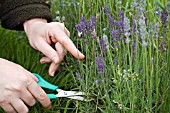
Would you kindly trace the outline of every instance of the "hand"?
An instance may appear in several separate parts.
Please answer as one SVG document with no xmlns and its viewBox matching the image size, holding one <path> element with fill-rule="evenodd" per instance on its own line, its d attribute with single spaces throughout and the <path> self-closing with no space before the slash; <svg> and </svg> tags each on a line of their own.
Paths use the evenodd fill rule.
<svg viewBox="0 0 170 113">
<path fill-rule="evenodd" d="M 15 112 L 24 113 L 28 112 L 28 109 L 26 105 L 25 104 L 32 106 L 35 104 L 36 100 L 36 99 L 46 108 L 50 108 L 51 106 L 51 102 L 44 91 L 37 83 L 38 79 L 31 73 L 20 66 L 14 63 L 8 61 L 4 59 L 0 58 L 0 93 L 1 91 L 0 98 L 0 107 L 2 107 L 3 108 L 5 112 Z"/>
<path fill-rule="evenodd" d="M 77 58 L 82 59 L 84 58 L 84 56 L 76 47 L 70 39 L 70 34 L 68 30 L 65 27 L 63 23 L 56 22 L 46 23 L 48 22 L 44 19 L 40 19 L 36 18 L 34 19 L 29 20 L 25 22 L 24 23 L 24 29 L 26 33 L 30 44 L 33 48 L 38 50 L 43 53 L 46 57 L 45 57 L 39 61 L 42 63 L 45 62 L 53 62 L 50 67 L 49 69 L 49 73 L 52 77 L 53 76 L 59 64 L 62 60 L 65 54 L 66 54 L 66 50 L 70 52 L 73 56 Z M 53 49 L 50 45 L 53 43 L 55 43 L 55 49 Z"/>
</svg>

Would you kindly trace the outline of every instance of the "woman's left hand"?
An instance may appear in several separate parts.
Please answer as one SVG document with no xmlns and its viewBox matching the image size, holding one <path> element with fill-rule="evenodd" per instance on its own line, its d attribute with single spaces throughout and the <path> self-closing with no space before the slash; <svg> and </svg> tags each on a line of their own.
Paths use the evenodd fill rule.
<svg viewBox="0 0 170 113">
<path fill-rule="evenodd" d="M 24 29 L 29 41 L 30 45 L 35 49 L 43 53 L 46 57 L 43 57 L 40 61 L 41 63 L 52 62 L 49 68 L 49 74 L 52 76 L 54 76 L 54 74 L 59 64 L 63 59 L 67 52 L 68 51 L 75 57 L 80 59 L 84 59 L 85 56 L 79 51 L 71 40 L 70 37 L 70 33 L 66 28 L 63 23 L 56 22 L 46 23 L 48 22 L 44 19 L 34 18 L 36 19 L 27 20 L 29 21 L 24 22 Z M 55 49 L 52 48 L 51 45 L 53 42 L 55 45 Z"/>
</svg>

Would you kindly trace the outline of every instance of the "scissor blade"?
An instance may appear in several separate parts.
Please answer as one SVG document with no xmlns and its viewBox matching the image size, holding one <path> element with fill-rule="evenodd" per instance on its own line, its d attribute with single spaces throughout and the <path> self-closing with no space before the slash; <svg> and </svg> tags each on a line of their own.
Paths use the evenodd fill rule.
<svg viewBox="0 0 170 113">
<path fill-rule="evenodd" d="M 68 97 L 72 96 L 85 95 L 85 93 L 83 92 L 69 91 L 67 91 L 61 90 L 60 89 L 56 91 L 59 93 L 55 95 L 58 97 Z"/>
<path fill-rule="evenodd" d="M 79 96 L 71 96 L 66 98 L 71 98 L 72 99 L 84 101 L 89 101 L 83 97 Z"/>
</svg>

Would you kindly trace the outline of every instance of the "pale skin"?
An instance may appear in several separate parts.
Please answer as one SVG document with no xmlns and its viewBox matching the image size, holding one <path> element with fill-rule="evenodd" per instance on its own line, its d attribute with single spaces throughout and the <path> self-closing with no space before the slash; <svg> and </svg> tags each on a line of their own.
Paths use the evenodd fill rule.
<svg viewBox="0 0 170 113">
<path fill-rule="evenodd" d="M 16 113 L 14 112 L 23 113 L 27 113 L 28 109 L 26 105 L 31 106 L 35 105 L 36 99 L 46 108 L 49 109 L 51 108 L 51 102 L 44 91 L 37 83 L 37 79 L 33 74 L 17 64 L 14 63 L 4 59 L 0 58 L 0 77 L 1 75 L 0 84 L 0 92 L 4 92 L 0 94 L 0 107 L 1 107 L 8 113 Z M 24 30 L 28 38 L 30 45 L 35 49 L 41 52 L 45 55 L 44 57 L 40 59 L 40 63 L 51 63 L 50 67 L 49 68 L 49 75 L 54 76 L 54 74 L 61 61 L 62 61 L 68 50 L 74 57 L 81 59 L 84 59 L 85 56 L 78 50 L 71 40 L 69 31 L 66 29 L 63 23 L 53 22 L 49 23 L 44 19 L 35 18 L 27 21 L 23 23 L 24 29 Z M 55 44 L 55 48 L 54 49 L 50 46 L 53 42 Z"/>
</svg>

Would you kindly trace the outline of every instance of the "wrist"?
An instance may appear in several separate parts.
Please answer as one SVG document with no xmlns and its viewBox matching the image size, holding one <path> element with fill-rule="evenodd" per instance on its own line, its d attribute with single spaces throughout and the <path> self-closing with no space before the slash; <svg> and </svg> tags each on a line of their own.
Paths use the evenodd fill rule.
<svg viewBox="0 0 170 113">
<path fill-rule="evenodd" d="M 40 23 L 47 23 L 47 20 L 46 19 L 38 18 L 34 18 L 29 20 L 28 20 L 23 23 L 25 33 L 29 28 L 30 28 L 34 26 L 35 24 Z"/>
</svg>

